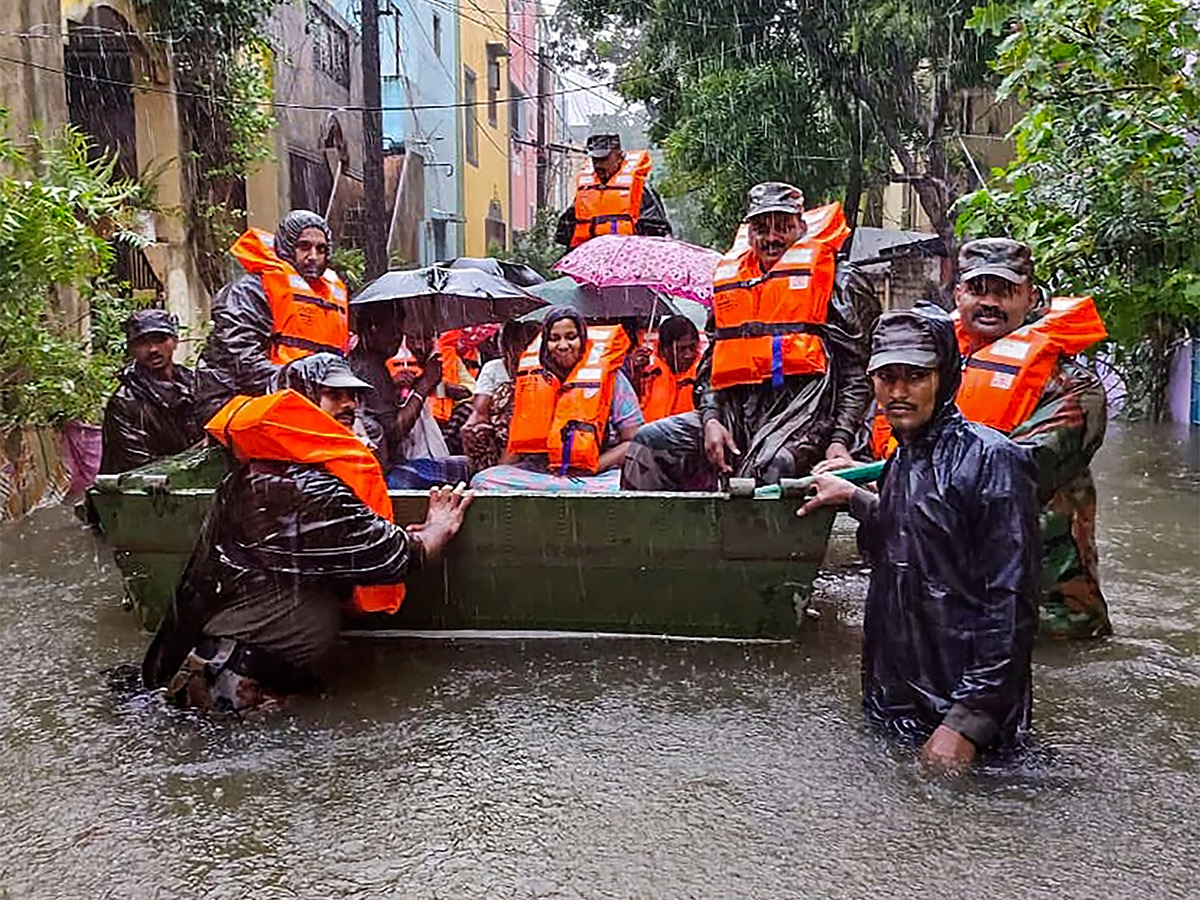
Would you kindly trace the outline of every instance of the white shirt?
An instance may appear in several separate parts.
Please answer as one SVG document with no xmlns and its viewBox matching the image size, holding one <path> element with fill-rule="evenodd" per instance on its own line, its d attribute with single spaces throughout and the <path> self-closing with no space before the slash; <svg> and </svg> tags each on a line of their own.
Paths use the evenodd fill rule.
<svg viewBox="0 0 1200 900">
<path fill-rule="evenodd" d="M 484 363 L 476 379 L 474 394 L 479 395 L 492 396 L 499 385 L 509 382 L 511 378 L 502 359 L 498 358 Z"/>
</svg>

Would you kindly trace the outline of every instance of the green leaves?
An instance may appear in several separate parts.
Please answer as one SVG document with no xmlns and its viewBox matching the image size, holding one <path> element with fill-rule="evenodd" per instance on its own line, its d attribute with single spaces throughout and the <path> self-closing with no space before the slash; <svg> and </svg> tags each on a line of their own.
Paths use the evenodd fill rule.
<svg viewBox="0 0 1200 900">
<path fill-rule="evenodd" d="M 1114 338 L 1126 347 L 1126 357 L 1149 361 L 1162 370 L 1173 340 L 1200 321 L 1200 203 L 1200 134 L 1195 115 L 1200 99 L 1194 76 L 1185 76 L 1185 67 L 1200 51 L 1197 8 L 1180 0 L 1031 0 L 1011 6 L 1013 37 L 1001 46 L 995 68 L 1005 76 L 1004 85 L 1028 107 L 1014 131 L 1016 158 L 988 189 L 965 197 L 959 207 L 958 229 L 962 235 L 1008 233 L 1033 244 L 1041 275 L 1056 292 L 1094 294 Z M 1163 378 L 1149 370 L 1143 379 L 1155 391 L 1161 391 Z M 1150 353 L 1130 352 L 1149 341 Z M 1160 396 L 1149 405 L 1152 413 L 1162 406 Z"/>
<path fill-rule="evenodd" d="M 139 192 L 135 184 L 115 177 L 112 158 L 89 161 L 87 139 L 69 128 L 51 139 L 35 140 L 35 153 L 24 155 L 5 136 L 0 142 L 0 265 L 0 429 L 16 424 L 53 425 L 73 419 L 96 420 L 125 350 L 120 324 L 134 305 L 109 293 L 103 285 L 113 257 L 107 238 L 143 242 L 131 229 Z M 90 322 L 67 318 L 70 309 L 83 309 Z"/>
</svg>

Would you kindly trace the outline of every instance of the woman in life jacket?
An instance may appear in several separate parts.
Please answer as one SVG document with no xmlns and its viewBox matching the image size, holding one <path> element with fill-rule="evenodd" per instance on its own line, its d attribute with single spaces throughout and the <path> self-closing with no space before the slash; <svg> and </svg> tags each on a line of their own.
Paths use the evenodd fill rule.
<svg viewBox="0 0 1200 900">
<path fill-rule="evenodd" d="M 697 367 L 701 354 L 700 334 L 693 322 L 684 316 L 671 316 L 663 320 L 659 327 L 656 347 L 637 387 L 645 421 L 651 422 L 673 415 L 694 410 L 693 394 Z"/>
<path fill-rule="evenodd" d="M 620 326 L 588 326 L 578 312 L 568 307 L 556 307 L 547 312 L 539 338 L 520 356 L 508 445 L 500 465 L 480 472 L 471 482 L 481 490 L 513 490 L 606 493 L 619 491 L 621 465 L 628 445 L 643 420 L 636 393 L 620 367 L 630 346 L 627 335 Z"/>
</svg>

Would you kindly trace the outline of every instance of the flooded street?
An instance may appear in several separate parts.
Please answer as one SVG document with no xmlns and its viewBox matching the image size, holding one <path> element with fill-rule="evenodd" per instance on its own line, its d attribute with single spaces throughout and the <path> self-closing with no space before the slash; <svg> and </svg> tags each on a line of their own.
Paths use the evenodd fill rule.
<svg viewBox="0 0 1200 900">
<path fill-rule="evenodd" d="M 1039 645 L 1034 654 L 1036 752 L 1018 771 L 984 771 L 962 784 L 931 783 L 904 752 L 865 733 L 859 717 L 859 607 L 867 582 L 857 569 L 838 570 L 821 579 L 822 618 L 794 645 L 581 641 L 354 643 L 345 648 L 345 675 L 325 699 L 241 725 L 195 718 L 126 691 L 104 670 L 138 661 L 149 639 L 120 608 L 121 584 L 109 552 L 61 508 L 0 529 L 0 654 L 8 666 L 0 690 L 0 898 L 637 897 L 1195 897 L 1200 823 L 1200 439 L 1196 430 L 1114 426 L 1096 462 L 1102 577 L 1117 637 L 1092 644 Z"/>
</svg>

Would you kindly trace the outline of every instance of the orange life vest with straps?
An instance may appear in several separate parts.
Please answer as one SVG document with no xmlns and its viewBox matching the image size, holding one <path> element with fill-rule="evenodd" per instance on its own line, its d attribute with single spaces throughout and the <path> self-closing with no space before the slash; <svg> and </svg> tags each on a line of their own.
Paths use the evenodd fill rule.
<svg viewBox="0 0 1200 900">
<path fill-rule="evenodd" d="M 394 521 L 394 512 L 380 465 L 374 456 L 351 431 L 302 395 L 292 389 L 256 397 L 235 396 L 210 419 L 205 427 L 211 436 L 229 449 L 242 461 L 257 459 L 320 465 L 348 486 L 369 509 L 389 521 Z M 354 606 L 362 612 L 397 612 L 405 596 L 404 584 L 388 585 L 357 586 L 354 591 Z"/>
<path fill-rule="evenodd" d="M 573 248 L 600 234 L 633 235 L 639 215 L 645 183 L 651 168 L 651 161 L 648 151 L 628 151 L 620 170 L 606 182 L 600 182 L 589 161 L 577 176 L 574 209 L 576 225 L 569 245 Z"/>
<path fill-rule="evenodd" d="M 718 263 L 714 280 L 715 345 L 713 349 L 712 384 L 716 390 L 740 384 L 756 384 L 769 378 L 777 389 L 782 387 L 784 376 L 820 374 L 827 370 L 827 357 L 817 328 L 826 322 L 829 299 L 832 295 L 836 271 L 835 254 L 848 233 L 839 204 L 830 204 L 831 209 L 816 222 L 816 238 L 806 235 L 790 247 L 770 271 L 762 273 L 756 253 L 749 247 L 739 252 L 740 242 Z"/>
<path fill-rule="evenodd" d="M 1107 332 L 1091 297 L 1052 298 L 1049 311 L 1036 321 L 1022 326 L 968 356 L 969 338 L 956 311 L 953 315 L 961 352 L 965 355 L 962 381 L 955 400 L 966 419 L 1009 433 L 1031 416 L 1061 355 L 1072 355 L 1081 352 L 1107 336 Z"/>
<path fill-rule="evenodd" d="M 669 416 L 694 410 L 693 390 L 699 361 L 699 357 L 685 373 L 675 374 L 656 349 L 642 381 L 641 407 L 644 419 L 647 423 Z"/>
<path fill-rule="evenodd" d="M 521 356 L 515 381 L 512 418 L 508 446 L 508 453 L 548 454 L 550 470 L 564 475 L 571 469 L 597 473 L 602 443 L 610 414 L 616 375 L 630 346 L 625 330 L 620 325 L 588 326 L 588 340 L 580 361 L 563 382 L 543 367 L 539 358 L 542 338 L 536 338 Z"/>
<path fill-rule="evenodd" d="M 230 251 L 248 273 L 260 275 L 272 315 L 272 332 L 267 354 L 271 362 L 279 366 L 321 351 L 345 356 L 348 348 L 349 337 L 347 288 L 332 269 L 327 269 L 315 286 L 297 272 L 291 264 L 277 256 L 273 248 L 274 236 L 260 229 L 251 228 L 239 237 Z"/>
</svg>

